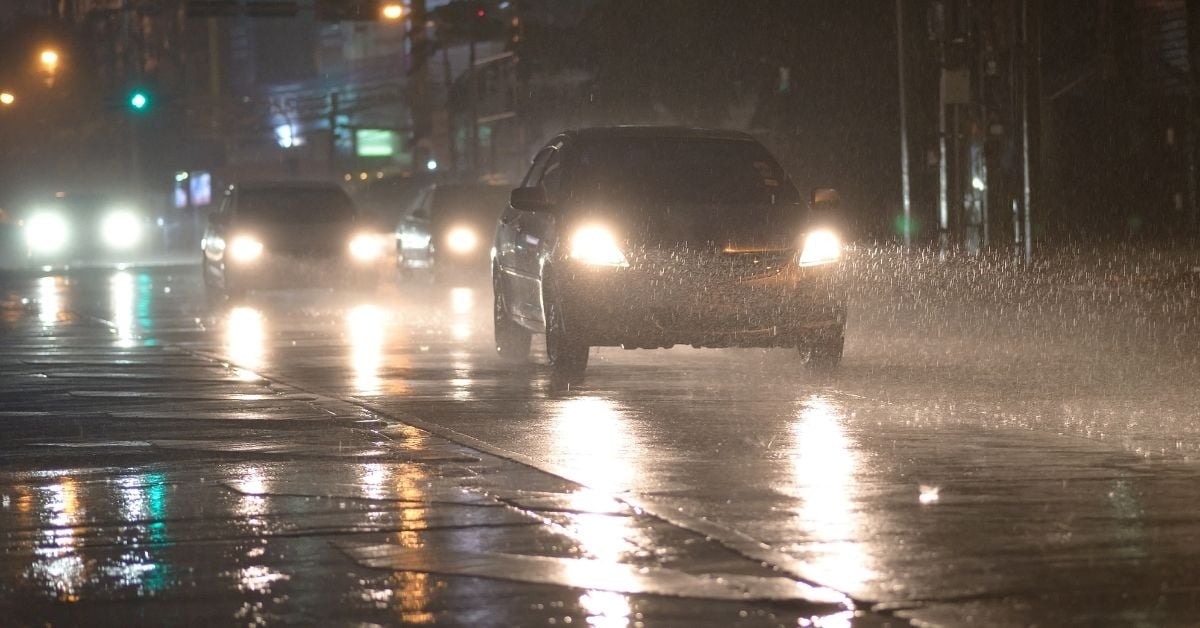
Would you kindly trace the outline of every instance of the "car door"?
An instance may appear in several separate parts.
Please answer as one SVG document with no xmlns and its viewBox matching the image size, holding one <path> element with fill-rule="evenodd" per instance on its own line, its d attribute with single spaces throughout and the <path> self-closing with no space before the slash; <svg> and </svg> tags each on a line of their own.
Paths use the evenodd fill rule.
<svg viewBox="0 0 1200 628">
<path fill-rule="evenodd" d="M 521 234 L 521 223 L 525 213 L 512 206 L 510 201 L 499 218 L 494 246 L 499 285 L 496 288 L 504 291 L 513 314 L 526 319 L 529 315 L 529 302 L 530 282 L 536 282 L 536 277 L 531 276 L 527 259 L 528 247 Z M 528 187 L 540 182 L 548 161 L 554 150 L 552 146 L 547 146 L 538 153 L 525 177 L 522 181 L 521 187 Z"/>
<path fill-rule="evenodd" d="M 561 141 L 551 146 L 546 158 L 545 167 L 534 185 L 542 189 L 547 203 L 544 208 L 534 211 L 522 211 L 517 222 L 518 228 L 515 259 L 519 275 L 526 279 L 521 284 L 522 315 L 530 321 L 540 323 L 544 322 L 542 307 L 542 272 L 545 260 L 553 245 L 552 241 L 560 199 L 564 170 L 564 146 Z"/>
<path fill-rule="evenodd" d="M 215 278 L 221 278 L 224 274 L 224 258 L 233 210 L 234 198 L 234 191 L 226 191 L 218 211 L 210 215 L 205 232 L 203 249 L 206 262 L 204 270 Z"/>
</svg>

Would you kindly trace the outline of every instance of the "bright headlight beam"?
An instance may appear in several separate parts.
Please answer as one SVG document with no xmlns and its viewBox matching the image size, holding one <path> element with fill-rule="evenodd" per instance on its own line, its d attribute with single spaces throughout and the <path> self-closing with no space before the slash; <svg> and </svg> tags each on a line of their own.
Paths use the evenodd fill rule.
<svg viewBox="0 0 1200 628">
<path fill-rule="evenodd" d="M 25 234 L 26 242 L 31 251 L 39 253 L 55 253 L 62 249 L 67 243 L 69 236 L 69 227 L 65 217 L 55 213 L 39 213 L 32 216 L 27 222 L 25 228 Z"/>
<path fill-rule="evenodd" d="M 831 231 L 822 229 L 810 232 L 805 238 L 799 261 L 799 266 L 811 266 L 834 262 L 840 259 L 842 251 L 841 239 Z"/>
<path fill-rule="evenodd" d="M 118 249 L 127 249 L 137 245 L 141 240 L 143 233 L 143 226 L 141 222 L 133 211 L 124 209 L 117 209 L 109 213 L 104 219 L 101 225 L 101 235 L 105 244 L 111 248 Z"/>
<path fill-rule="evenodd" d="M 368 234 L 359 234 L 350 241 L 349 248 L 351 255 L 356 259 L 360 261 L 371 261 L 380 258 L 384 251 L 384 238 Z"/>
<path fill-rule="evenodd" d="M 628 261 L 618 245 L 615 236 L 609 229 L 599 226 L 589 226 L 578 229 L 572 236 L 570 240 L 570 258 L 588 264 L 602 266 L 624 267 L 628 266 Z"/>
<path fill-rule="evenodd" d="M 478 243 L 478 239 L 474 231 L 466 227 L 456 227 L 448 232 L 446 239 L 446 243 L 450 250 L 456 253 L 468 253 L 475 249 Z"/>
<path fill-rule="evenodd" d="M 229 246 L 229 254 L 234 261 L 246 263 L 253 261 L 260 257 L 263 251 L 263 243 L 249 236 L 241 235 L 234 238 Z"/>
</svg>

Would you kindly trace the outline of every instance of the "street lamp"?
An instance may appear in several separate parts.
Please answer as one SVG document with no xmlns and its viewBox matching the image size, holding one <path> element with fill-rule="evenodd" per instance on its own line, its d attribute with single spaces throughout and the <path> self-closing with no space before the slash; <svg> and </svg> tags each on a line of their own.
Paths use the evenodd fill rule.
<svg viewBox="0 0 1200 628">
<path fill-rule="evenodd" d="M 39 58 L 41 65 L 47 72 L 54 73 L 57 69 L 60 58 L 59 54 L 56 50 L 47 48 L 41 51 Z"/>
<path fill-rule="evenodd" d="M 382 5 L 380 12 L 384 20 L 395 21 L 402 19 L 405 15 L 406 11 L 404 5 L 399 2 L 388 2 Z"/>
<path fill-rule="evenodd" d="M 7 91 L 2 91 L 4 92 L 0 92 L 0 105 L 5 106 L 9 106 L 13 105 L 15 101 L 15 97 L 12 93 Z"/>
</svg>

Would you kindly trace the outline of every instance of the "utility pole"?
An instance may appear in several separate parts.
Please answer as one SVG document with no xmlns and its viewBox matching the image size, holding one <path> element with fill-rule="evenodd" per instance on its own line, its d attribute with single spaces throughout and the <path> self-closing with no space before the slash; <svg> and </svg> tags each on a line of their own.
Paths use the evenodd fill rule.
<svg viewBox="0 0 1200 628">
<path fill-rule="evenodd" d="M 1198 179 L 1198 162 L 1200 158 L 1200 110 L 1200 65 L 1200 1 L 1190 0 L 1186 4 L 1186 10 L 1189 68 L 1187 92 L 1188 166 L 1188 178 L 1190 210 L 1189 236 L 1194 238 L 1200 235 L 1200 193 Z"/>
<path fill-rule="evenodd" d="M 472 15 L 468 17 L 469 24 L 468 28 L 469 46 L 468 74 L 470 131 L 471 144 L 470 149 L 470 172 L 473 179 L 478 177 L 480 159 L 479 146 L 478 101 L 479 97 L 476 64 L 476 45 L 477 35 L 476 16 Z"/>
<path fill-rule="evenodd" d="M 424 168 L 426 163 L 432 155 L 433 116 L 430 90 L 429 69 L 431 57 L 426 30 L 427 13 L 425 0 L 411 0 L 410 9 L 409 29 L 411 41 L 410 73 L 413 97 L 411 104 L 414 169 Z"/>
<path fill-rule="evenodd" d="M 327 159 L 328 174 L 332 177 L 336 177 L 337 128 L 338 130 L 339 104 L 339 95 L 336 91 L 329 94 L 329 110 L 328 115 L 329 137 Z"/>
<path fill-rule="evenodd" d="M 905 61 L 903 4 L 904 0 L 896 0 L 897 49 L 899 96 L 901 159 L 903 226 L 903 239 L 905 248 L 909 248 L 911 244 L 912 225 L 909 146 L 908 133 L 907 96 Z"/>
<path fill-rule="evenodd" d="M 1027 264 L 1032 260 L 1032 185 L 1030 114 L 1030 102 L 1033 97 L 1031 86 L 1038 79 L 1037 75 L 1040 64 L 1040 42 L 1034 41 L 1031 45 L 1029 6 L 1031 0 L 1021 0 L 1022 75 L 1021 102 L 1022 150 L 1023 224 L 1024 259 Z M 1040 27 L 1037 33 L 1040 37 Z M 1040 98 L 1040 91 L 1036 97 Z"/>
</svg>

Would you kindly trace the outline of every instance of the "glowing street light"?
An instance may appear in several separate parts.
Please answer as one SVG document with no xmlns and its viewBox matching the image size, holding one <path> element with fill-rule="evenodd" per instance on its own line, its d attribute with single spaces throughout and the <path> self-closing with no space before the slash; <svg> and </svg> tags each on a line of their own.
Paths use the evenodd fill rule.
<svg viewBox="0 0 1200 628">
<path fill-rule="evenodd" d="M 381 15 L 385 20 L 394 21 L 402 19 L 406 12 L 404 5 L 399 2 L 388 2 L 383 5 L 381 9 Z"/>
<path fill-rule="evenodd" d="M 0 92 L 0 105 L 7 106 L 11 106 L 15 101 L 15 97 L 12 93 L 7 91 L 2 91 L 4 92 Z"/>
<path fill-rule="evenodd" d="M 60 55 L 55 49 L 44 49 L 40 54 L 39 59 L 41 64 L 45 70 L 52 73 L 56 71 L 60 60 Z"/>
</svg>

